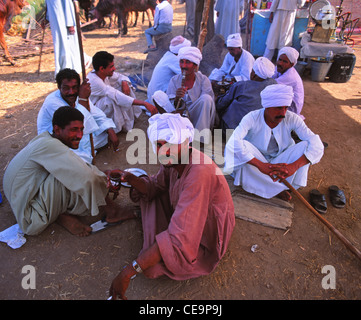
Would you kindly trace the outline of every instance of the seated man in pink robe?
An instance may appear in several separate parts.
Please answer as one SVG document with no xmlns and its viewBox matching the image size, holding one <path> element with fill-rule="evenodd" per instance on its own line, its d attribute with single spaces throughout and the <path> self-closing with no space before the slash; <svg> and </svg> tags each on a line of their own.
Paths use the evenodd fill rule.
<svg viewBox="0 0 361 320">
<path fill-rule="evenodd" d="M 189 119 L 182 117 L 178 114 L 165 114 L 153 115 L 149 120 L 148 136 L 161 164 L 159 172 L 154 176 L 137 177 L 127 172 L 122 172 L 122 180 L 132 185 L 131 199 L 140 201 L 144 237 L 143 248 L 137 258 L 130 264 L 124 267 L 112 283 L 110 290 L 110 294 L 115 300 L 118 296 L 122 299 L 126 299 L 125 292 L 132 277 L 138 273 L 143 272 L 148 278 L 155 278 L 164 275 L 176 280 L 184 280 L 209 274 L 214 270 L 225 253 L 235 224 L 235 219 L 233 202 L 228 185 L 220 170 L 214 162 L 204 154 L 196 149 L 188 147 L 194 136 L 194 129 Z"/>
</svg>

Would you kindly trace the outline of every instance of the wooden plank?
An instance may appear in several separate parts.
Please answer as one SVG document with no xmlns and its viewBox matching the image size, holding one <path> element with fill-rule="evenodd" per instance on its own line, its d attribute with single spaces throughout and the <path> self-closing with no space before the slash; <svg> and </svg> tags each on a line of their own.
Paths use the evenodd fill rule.
<svg viewBox="0 0 361 320">
<path fill-rule="evenodd" d="M 292 221 L 292 216 L 294 209 L 294 207 L 292 203 L 277 198 L 265 199 L 252 194 L 247 193 L 240 187 L 233 186 L 233 179 L 229 177 L 225 178 L 228 182 L 230 187 L 235 209 L 235 216 L 240 219 L 260 224 L 264 226 L 285 230 L 291 227 Z"/>
<path fill-rule="evenodd" d="M 237 218 L 256 223 L 269 227 L 285 230 L 291 227 L 292 222 L 292 218 L 293 208 L 289 208 L 283 207 L 276 205 L 272 202 L 267 203 L 256 200 L 246 196 L 239 193 L 240 194 L 232 195 L 233 200 L 235 209 L 235 215 Z"/>
</svg>

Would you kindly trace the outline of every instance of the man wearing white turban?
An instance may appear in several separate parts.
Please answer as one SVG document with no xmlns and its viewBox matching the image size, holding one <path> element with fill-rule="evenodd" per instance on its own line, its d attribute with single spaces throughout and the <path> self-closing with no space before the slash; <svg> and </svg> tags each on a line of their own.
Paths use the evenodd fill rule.
<svg viewBox="0 0 361 320">
<path fill-rule="evenodd" d="M 122 180 L 128 182 L 132 187 L 130 195 L 133 201 L 140 201 L 142 222 L 144 238 L 142 250 L 136 259 L 130 264 L 124 267 L 113 281 L 109 293 L 115 300 L 118 296 L 122 299 L 126 299 L 125 294 L 131 278 L 142 270 L 147 278 L 155 278 L 165 275 L 175 280 L 183 280 L 210 274 L 216 267 L 225 253 L 235 224 L 234 207 L 229 187 L 219 168 L 211 159 L 201 152 L 188 146 L 193 137 L 194 131 L 193 126 L 189 120 L 177 114 L 158 114 L 149 118 L 148 138 L 155 148 L 161 165 L 158 173 L 153 176 L 138 177 L 127 172 L 123 172 Z"/>
<path fill-rule="evenodd" d="M 307 185 L 307 177 L 310 164 L 317 164 L 323 156 L 324 147 L 320 137 L 311 131 L 300 117 L 286 110 L 292 101 L 293 92 L 291 87 L 280 84 L 268 85 L 261 93 L 262 109 L 253 111 L 246 115 L 235 130 L 225 147 L 225 164 L 224 171 L 234 177 L 234 184 L 241 187 L 246 191 L 268 199 L 278 195 L 281 199 L 290 201 L 291 197 L 285 185 L 281 182 L 286 179 L 295 189 Z M 295 131 L 301 141 L 296 144 L 291 136 L 291 131 Z"/>
<path fill-rule="evenodd" d="M 255 60 L 251 53 L 242 48 L 242 39 L 240 33 L 228 35 L 227 42 L 227 46 L 228 52 L 225 57 L 222 65 L 220 69 L 215 68 L 208 77 L 212 82 L 216 82 L 221 81 L 223 77 L 231 79 L 234 81 L 238 81 L 249 80 L 253 65 Z"/>
<path fill-rule="evenodd" d="M 180 35 L 173 38 L 170 43 L 169 49 L 158 62 L 153 71 L 151 79 L 148 85 L 147 92 L 147 96 L 149 101 L 151 101 L 151 98 L 155 91 L 160 90 L 165 91 L 167 90 L 170 79 L 174 76 L 181 73 L 181 70 L 179 64 L 178 53 L 181 47 L 191 47 L 191 42 Z"/>
<path fill-rule="evenodd" d="M 291 46 L 294 32 L 294 25 L 296 16 L 297 8 L 301 8 L 305 4 L 306 0 L 273 0 L 272 4 L 270 8 L 270 15 L 269 20 L 271 24 L 267 38 L 266 43 L 266 47 L 265 51 L 264 56 L 272 60 L 275 50 L 275 49 L 279 49 L 285 46 Z"/>
<path fill-rule="evenodd" d="M 223 135 L 226 136 L 226 129 L 235 129 L 246 114 L 252 111 L 262 108 L 260 92 L 269 85 L 278 83 L 272 77 L 274 73 L 275 66 L 271 61 L 264 57 L 258 57 L 255 62 L 250 76 L 250 80 L 237 82 L 231 86 L 229 90 L 225 95 L 218 97 L 216 104 L 216 109 L 220 118 L 220 127 L 221 125 Z"/>
<path fill-rule="evenodd" d="M 197 130 L 197 134 L 195 139 L 206 144 L 210 143 L 211 135 L 210 130 L 213 128 L 216 114 L 215 108 L 214 95 L 210 80 L 199 71 L 197 71 L 199 64 L 202 59 L 202 55 L 199 49 L 195 47 L 184 47 L 179 50 L 178 55 L 179 63 L 182 73 L 171 78 L 167 90 L 167 94 L 171 100 L 174 98 L 174 105 L 179 106 L 178 102 L 182 99 L 185 107 L 189 113 L 189 117 L 192 123 Z"/>
<path fill-rule="evenodd" d="M 304 118 L 301 114 L 304 102 L 304 88 L 302 79 L 297 71 L 294 67 L 297 63 L 297 61 L 299 54 L 297 50 L 291 47 L 284 47 L 279 51 L 277 60 L 276 71 L 273 77 L 280 84 L 284 84 L 292 87 L 294 95 L 292 103 L 289 110 L 299 115 L 303 120 Z"/>
<path fill-rule="evenodd" d="M 152 96 L 151 103 L 156 106 L 160 114 L 161 113 L 171 113 L 176 110 L 170 101 L 166 93 L 160 90 L 157 90 Z"/>
</svg>

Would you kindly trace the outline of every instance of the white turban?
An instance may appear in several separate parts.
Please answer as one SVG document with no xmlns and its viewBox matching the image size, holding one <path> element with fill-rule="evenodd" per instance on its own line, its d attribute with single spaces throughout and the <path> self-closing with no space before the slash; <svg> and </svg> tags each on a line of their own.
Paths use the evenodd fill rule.
<svg viewBox="0 0 361 320">
<path fill-rule="evenodd" d="M 293 87 L 282 84 L 274 84 L 266 87 L 261 93 L 261 101 L 262 105 L 264 108 L 275 107 L 290 106 L 292 102 L 293 98 Z"/>
<path fill-rule="evenodd" d="M 153 105 L 155 102 L 167 112 L 169 112 L 169 113 L 175 110 L 174 106 L 173 106 L 169 100 L 168 95 L 164 92 L 160 90 L 156 90 L 152 96 Z"/>
<path fill-rule="evenodd" d="M 268 59 L 264 57 L 260 57 L 256 59 L 253 66 L 253 69 L 256 75 L 263 79 L 267 79 L 272 77 L 274 75 L 275 71 L 275 65 Z"/>
<path fill-rule="evenodd" d="M 183 47 L 189 47 L 191 46 L 191 42 L 180 35 L 173 38 L 170 43 L 169 49 L 172 53 L 177 54 L 178 54 L 179 49 Z"/>
<path fill-rule="evenodd" d="M 183 117 L 179 114 L 163 113 L 165 114 L 156 114 L 149 118 L 149 126 L 147 131 L 149 139 L 152 144 L 154 152 L 156 153 L 156 142 L 159 140 L 163 140 L 171 144 L 181 144 L 187 139 L 189 139 L 189 143 L 193 141 L 194 133 L 194 128 L 192 124 L 188 118 Z"/>
<path fill-rule="evenodd" d="M 291 47 L 283 47 L 283 48 L 279 50 L 277 61 L 281 55 L 284 54 L 285 54 L 293 65 L 295 65 L 299 56 L 299 52 L 295 49 Z"/>
<path fill-rule="evenodd" d="M 242 47 L 242 39 L 240 33 L 236 33 L 234 34 L 230 34 L 227 38 L 227 47 L 231 47 L 235 48 Z"/>
<path fill-rule="evenodd" d="M 202 55 L 200 51 L 197 47 L 183 47 L 179 49 L 178 56 L 179 60 L 184 59 L 188 60 L 196 64 L 197 65 L 199 65 L 201 60 L 202 60 Z"/>
</svg>

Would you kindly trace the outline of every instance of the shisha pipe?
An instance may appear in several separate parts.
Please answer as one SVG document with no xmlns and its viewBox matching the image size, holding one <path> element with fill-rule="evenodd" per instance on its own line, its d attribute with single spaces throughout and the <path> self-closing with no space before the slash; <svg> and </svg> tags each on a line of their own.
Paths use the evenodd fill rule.
<svg viewBox="0 0 361 320">
<path fill-rule="evenodd" d="M 184 70 L 182 70 L 182 76 L 181 87 L 183 88 L 185 85 L 186 71 Z M 181 103 L 183 100 L 183 98 L 180 98 L 180 100 L 179 98 L 175 109 L 178 110 L 181 105 Z"/>
</svg>

